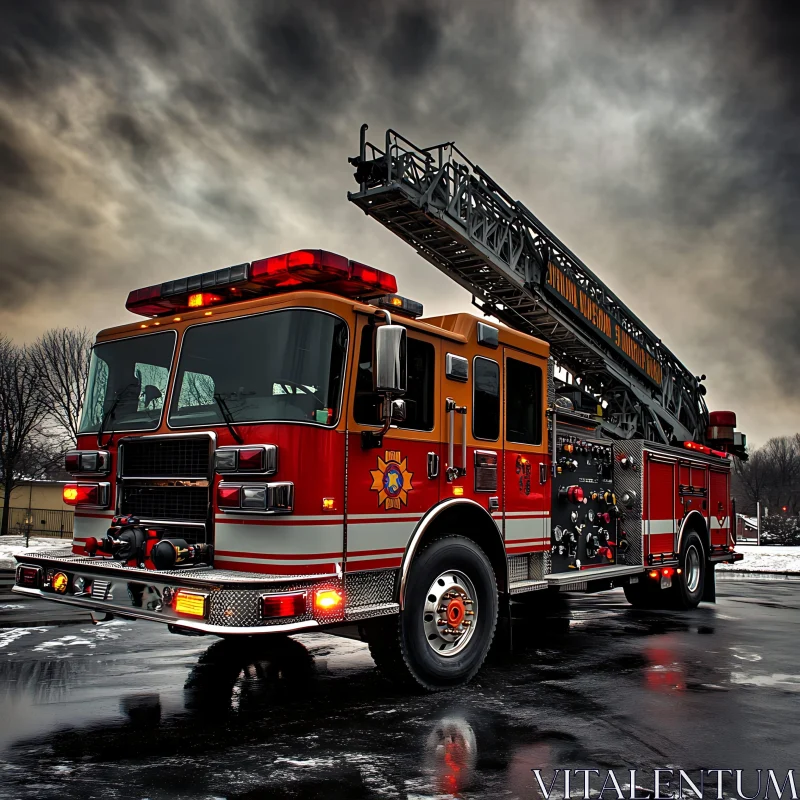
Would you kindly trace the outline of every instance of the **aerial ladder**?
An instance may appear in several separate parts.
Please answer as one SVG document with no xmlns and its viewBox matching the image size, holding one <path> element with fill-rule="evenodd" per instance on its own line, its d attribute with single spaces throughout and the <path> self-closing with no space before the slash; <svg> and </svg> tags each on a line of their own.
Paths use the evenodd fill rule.
<svg viewBox="0 0 800 800">
<path fill-rule="evenodd" d="M 467 290 L 478 309 L 515 329 L 548 341 L 555 364 L 567 372 L 566 379 L 556 382 L 556 404 L 595 416 L 602 432 L 614 439 L 641 439 L 675 445 L 684 442 L 709 443 L 709 415 L 704 398 L 704 375 L 695 376 L 634 313 L 523 204 L 506 193 L 486 172 L 467 158 L 451 141 L 422 149 L 391 129 L 387 131 L 382 148 L 366 140 L 367 124 L 361 126 L 359 155 L 350 159 L 360 190 L 348 193 L 348 199 L 414 248 L 416 252 Z M 743 436 L 737 433 L 737 443 L 728 449 L 744 454 Z"/>
</svg>

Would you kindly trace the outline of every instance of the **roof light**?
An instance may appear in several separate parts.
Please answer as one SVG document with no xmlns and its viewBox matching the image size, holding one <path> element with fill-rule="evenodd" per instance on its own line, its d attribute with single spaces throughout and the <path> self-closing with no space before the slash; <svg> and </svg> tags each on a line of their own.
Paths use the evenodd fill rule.
<svg viewBox="0 0 800 800">
<path fill-rule="evenodd" d="M 394 294 L 387 294 L 375 299 L 370 303 L 381 308 L 385 308 L 399 314 L 413 318 L 417 318 L 423 315 L 423 305 L 416 301 Z"/>
<path fill-rule="evenodd" d="M 223 298 L 218 295 L 210 293 L 195 293 L 188 296 L 188 308 L 199 308 L 215 304 L 221 302 Z"/>
<path fill-rule="evenodd" d="M 301 287 L 316 288 L 354 298 L 367 299 L 396 292 L 397 286 L 394 276 L 363 264 L 349 260 L 339 255 L 321 250 L 300 250 L 285 254 L 238 265 L 207 273 L 138 289 L 130 293 L 126 305 L 127 310 L 146 316 L 156 316 L 228 302 L 293 290 Z"/>
</svg>

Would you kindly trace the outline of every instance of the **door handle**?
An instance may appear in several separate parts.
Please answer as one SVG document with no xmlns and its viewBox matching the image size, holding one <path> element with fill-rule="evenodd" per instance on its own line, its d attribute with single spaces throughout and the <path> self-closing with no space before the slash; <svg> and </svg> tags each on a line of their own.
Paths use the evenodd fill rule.
<svg viewBox="0 0 800 800">
<path fill-rule="evenodd" d="M 433 452 L 427 452 L 427 475 L 429 479 L 436 479 L 439 475 L 439 455 Z"/>
<path fill-rule="evenodd" d="M 547 467 L 544 462 L 540 462 L 539 466 L 540 478 L 540 484 L 545 484 L 547 480 Z"/>
</svg>

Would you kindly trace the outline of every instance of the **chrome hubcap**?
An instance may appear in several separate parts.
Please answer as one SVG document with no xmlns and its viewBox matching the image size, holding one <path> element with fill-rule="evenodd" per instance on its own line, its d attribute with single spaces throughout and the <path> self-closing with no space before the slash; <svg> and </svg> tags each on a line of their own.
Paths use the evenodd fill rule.
<svg viewBox="0 0 800 800">
<path fill-rule="evenodd" d="M 698 588 L 700 580 L 700 555 L 695 545 L 691 545 L 688 549 L 686 555 L 686 565 L 685 563 L 687 587 L 690 592 L 694 593 Z"/>
<path fill-rule="evenodd" d="M 423 626 L 425 635 L 429 645 L 437 654 L 447 657 L 455 655 L 464 649 L 473 635 L 478 616 L 478 604 L 474 586 L 468 577 L 460 571 L 446 571 L 435 579 L 428 590 L 423 611 Z"/>
</svg>

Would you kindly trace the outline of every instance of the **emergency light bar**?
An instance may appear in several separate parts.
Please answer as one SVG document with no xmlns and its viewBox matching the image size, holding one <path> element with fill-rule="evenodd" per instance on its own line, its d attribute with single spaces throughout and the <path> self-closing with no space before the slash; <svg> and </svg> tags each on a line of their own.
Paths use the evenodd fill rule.
<svg viewBox="0 0 800 800">
<path fill-rule="evenodd" d="M 135 290 L 129 294 L 126 307 L 129 311 L 145 316 L 157 316 L 305 288 L 315 288 L 356 299 L 368 299 L 397 292 L 396 278 L 390 274 L 330 252 L 319 250 L 301 250 L 285 254 L 225 268 Z"/>
</svg>

